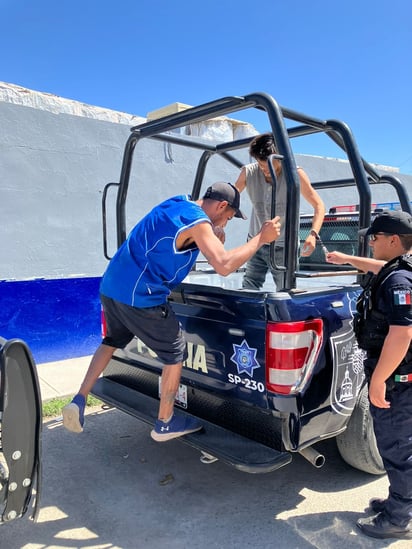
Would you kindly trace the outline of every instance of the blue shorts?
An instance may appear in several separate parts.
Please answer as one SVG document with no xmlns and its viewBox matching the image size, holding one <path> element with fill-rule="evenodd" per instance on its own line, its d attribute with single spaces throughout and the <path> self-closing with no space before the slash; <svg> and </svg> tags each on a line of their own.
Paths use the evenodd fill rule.
<svg viewBox="0 0 412 549">
<path fill-rule="evenodd" d="M 139 308 L 124 304 L 101 294 L 100 297 L 103 307 L 106 325 L 106 335 L 102 341 L 102 344 L 117 348 L 123 348 L 136 336 L 149 348 L 156 353 L 162 362 L 167 365 L 176 364 L 184 361 L 187 357 L 187 347 L 181 326 L 172 309 L 168 303 L 150 308 Z"/>
</svg>

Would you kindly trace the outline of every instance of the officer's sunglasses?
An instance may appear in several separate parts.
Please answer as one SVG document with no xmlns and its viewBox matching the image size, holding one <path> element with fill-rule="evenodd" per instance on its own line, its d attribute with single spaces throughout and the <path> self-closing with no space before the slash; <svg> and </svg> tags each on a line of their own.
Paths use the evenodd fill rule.
<svg viewBox="0 0 412 549">
<path fill-rule="evenodd" d="M 391 234 L 382 232 L 377 232 L 379 233 L 376 233 L 369 235 L 369 237 L 371 241 L 375 241 L 377 240 L 377 236 L 383 235 L 384 236 L 392 236 Z"/>
</svg>

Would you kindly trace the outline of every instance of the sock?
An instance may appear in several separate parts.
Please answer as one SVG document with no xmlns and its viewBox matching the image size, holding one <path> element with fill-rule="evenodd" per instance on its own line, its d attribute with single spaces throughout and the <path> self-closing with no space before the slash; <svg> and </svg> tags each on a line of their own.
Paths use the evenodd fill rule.
<svg viewBox="0 0 412 549">
<path fill-rule="evenodd" d="M 163 419 L 159 418 L 161 422 L 162 421 L 164 423 L 169 423 L 173 417 L 174 414 L 172 413 L 170 417 L 167 419 Z"/>
</svg>

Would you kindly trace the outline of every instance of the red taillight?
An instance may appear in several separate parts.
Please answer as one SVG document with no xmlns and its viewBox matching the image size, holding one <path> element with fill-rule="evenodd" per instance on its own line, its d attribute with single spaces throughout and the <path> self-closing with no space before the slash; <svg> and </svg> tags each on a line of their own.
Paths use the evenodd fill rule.
<svg viewBox="0 0 412 549">
<path fill-rule="evenodd" d="M 312 372 L 314 366 L 322 344 L 323 334 L 323 323 L 320 318 L 307 321 L 267 323 L 266 332 L 266 381 L 268 390 L 282 394 L 293 394 L 299 392 Z"/>
<path fill-rule="evenodd" d="M 101 334 L 103 339 L 106 336 L 107 330 L 106 322 L 104 312 L 103 307 L 101 307 Z"/>
</svg>

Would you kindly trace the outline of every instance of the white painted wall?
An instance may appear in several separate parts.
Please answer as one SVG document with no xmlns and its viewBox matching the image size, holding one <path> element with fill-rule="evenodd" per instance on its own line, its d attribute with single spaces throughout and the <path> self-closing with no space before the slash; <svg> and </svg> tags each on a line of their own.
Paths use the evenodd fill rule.
<svg viewBox="0 0 412 549">
<path fill-rule="evenodd" d="M 122 163 L 123 149 L 132 126 L 146 119 L 138 116 L 115 112 L 0 83 L 0 181 L 1 188 L 0 211 L 0 280 L 38 277 L 57 278 L 76 275 L 87 276 L 100 276 L 106 265 L 102 250 L 102 223 L 101 206 L 102 192 L 106 183 L 118 180 Z M 144 139 L 136 148 L 129 203 L 127 211 L 129 228 L 156 203 L 174 194 L 190 192 L 199 153 L 174 145 L 168 145 Z M 313 181 L 329 176 L 344 177 L 349 175 L 348 163 L 307 156 L 297 155 L 297 163 L 305 169 Z M 220 158 L 210 160 L 205 183 L 221 180 L 234 181 L 239 171 Z M 249 222 L 236 220 L 231 223 L 231 231 L 227 238 L 228 247 L 244 242 Z M 219 121 L 217 130 L 211 125 L 204 128 L 192 128 L 192 132 L 207 138 L 212 131 L 227 132 L 228 126 Z M 327 206 L 336 205 L 336 192 L 324 195 Z M 242 138 L 257 131 L 252 127 L 241 126 Z M 109 194 L 109 211 L 114 212 L 114 192 Z M 249 161 L 247 151 L 238 153 L 243 163 Z M 249 213 L 250 204 L 244 195 L 242 208 Z M 114 236 L 114 218 L 109 215 L 110 234 Z M 394 200 L 392 196 L 385 193 L 378 200 Z M 355 196 L 348 193 L 347 204 L 357 200 Z M 111 250 L 115 250 L 115 238 L 110 242 Z M 406 177 L 407 184 L 411 187 L 412 177 Z M 307 212 L 311 209 L 303 203 L 302 210 Z"/>
<path fill-rule="evenodd" d="M 119 179 L 124 146 L 136 117 L 127 124 L 70 114 L 53 112 L 37 107 L 32 107 L 0 100 L 0 174 L 1 188 L 0 213 L 0 239 L 2 254 L 0 265 L 0 279 L 22 279 L 34 277 L 65 277 L 73 275 L 97 276 L 102 273 L 107 262 L 103 257 L 101 199 L 105 184 Z M 190 192 L 193 182 L 197 151 L 191 159 L 187 150 L 174 145 L 167 147 L 159 142 L 144 140 L 136 148 L 132 181 L 128 206 L 128 222 L 130 227 L 156 203 L 174 194 Z M 233 180 L 238 172 L 220 160 L 208 173 L 211 182 L 224 179 Z M 109 194 L 109 210 L 114 211 L 115 192 Z M 110 218 L 112 230 L 115 222 Z"/>
</svg>

